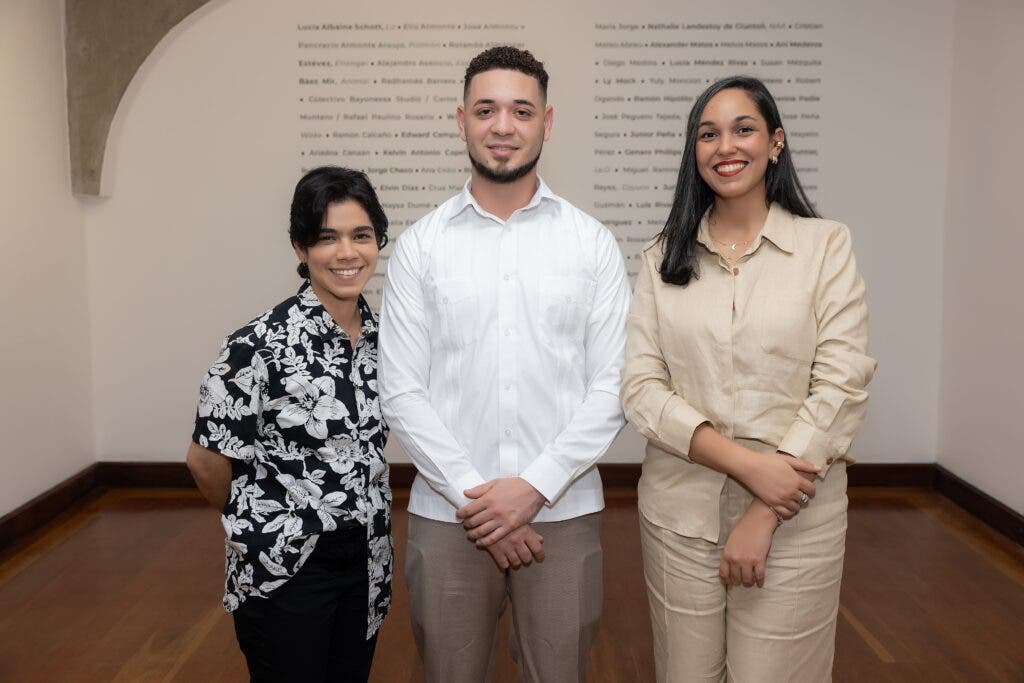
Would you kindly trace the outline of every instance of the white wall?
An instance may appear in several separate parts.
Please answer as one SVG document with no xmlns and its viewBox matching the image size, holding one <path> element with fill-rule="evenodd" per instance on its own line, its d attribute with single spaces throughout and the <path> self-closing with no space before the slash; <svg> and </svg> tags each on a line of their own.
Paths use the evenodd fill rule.
<svg viewBox="0 0 1024 683">
<path fill-rule="evenodd" d="M 1024 103 L 1020 70 L 1024 62 L 1024 6 L 1017 0 L 961 1 L 957 2 L 954 56 L 949 208 L 946 237 L 940 437 L 938 463 L 1019 512 L 1024 513 L 1024 460 L 1018 428 L 1024 413 L 1024 327 L 1020 259 L 1024 251 L 1024 221 L 1021 211 L 1022 160 L 1024 156 L 1024 136 L 1019 129 Z"/>
<path fill-rule="evenodd" d="M 221 338 L 295 291 L 300 282 L 287 236 L 289 201 L 299 170 L 280 160 L 291 158 L 293 121 L 288 94 L 293 86 L 291 64 L 278 58 L 291 34 L 280 35 L 282 3 L 215 2 L 190 16 L 157 47 L 134 79 L 114 119 L 106 156 L 104 189 L 111 196 L 89 207 L 86 216 L 92 322 L 96 447 L 99 460 L 180 460 L 191 436 L 199 380 L 216 355 Z"/>
<path fill-rule="evenodd" d="M 223 335 L 295 289 L 292 259 L 285 235 L 287 204 L 295 178 L 294 71 L 288 58 L 293 35 L 283 28 L 291 15 L 282 5 L 251 0 L 220 0 L 195 13 L 161 43 L 133 81 L 111 129 L 104 184 L 110 198 L 82 203 L 70 196 L 60 1 L 0 4 L 0 118 L 4 120 L 0 178 L 0 247 L 0 313 L 7 322 L 0 338 L 5 390 L 0 396 L 0 428 L 5 437 L 0 466 L 16 475 L 0 478 L 0 513 L 6 512 L 98 459 L 167 460 L 180 458 L 190 432 L 197 383 Z M 830 25 L 831 60 L 824 104 L 832 132 L 821 151 L 831 162 L 821 183 L 820 206 L 825 213 L 850 223 L 871 299 L 873 354 L 880 360 L 869 417 L 856 446 L 859 460 L 871 462 L 938 462 L 1018 510 L 1024 512 L 1024 464 L 1010 430 L 1024 405 L 1019 354 L 1024 338 L 1012 260 L 1024 248 L 1024 223 L 1011 208 L 1024 149 L 1012 123 L 1024 106 L 1016 70 L 1024 59 L 1016 34 L 1024 25 L 1024 8 L 1014 0 L 871 3 L 817 5 Z M 556 131 L 546 162 L 551 183 L 571 199 L 579 191 Z M 606 459 L 623 462 L 639 460 L 642 440 L 626 433 Z M 562 140 L 581 142 L 570 121 L 585 106 L 573 101 L 561 105 Z M 555 65 L 558 54 L 540 54 Z"/>
<path fill-rule="evenodd" d="M 83 218 L 70 190 L 62 28 L 63 3 L 59 0 L 8 0 L 0 5 L 0 223 L 0 357 L 2 364 L 0 387 L 0 472 L 0 516 L 89 465 L 93 459 L 90 402 L 90 360 Z"/>
<path fill-rule="evenodd" d="M 824 144 L 832 166 L 820 204 L 826 215 L 847 222 L 853 232 L 855 254 L 868 287 L 871 353 L 879 362 L 871 385 L 868 418 L 853 448 L 860 462 L 934 462 L 937 447 L 941 334 L 943 240 L 949 145 L 949 102 L 952 78 L 953 3 L 949 0 L 939 2 L 870 0 L 843 4 L 836 20 L 841 26 L 834 32 L 838 62 L 830 70 L 829 117 L 840 121 Z"/>
<path fill-rule="evenodd" d="M 180 458 L 190 433 L 197 383 L 223 335 L 290 293 L 296 285 L 285 235 L 287 204 L 297 176 L 294 105 L 295 86 L 293 12 L 282 3 L 235 0 L 215 4 L 189 19 L 146 63 L 118 112 L 107 154 L 106 183 L 112 197 L 91 207 L 86 215 L 93 352 L 96 447 L 99 459 L 163 460 Z M 938 431 L 942 252 L 952 53 L 952 0 L 868 4 L 791 2 L 775 7 L 781 16 L 812 12 L 828 21 L 831 47 L 826 103 L 832 137 L 824 143 L 830 163 L 819 204 L 824 213 L 850 223 L 871 298 L 873 353 L 880 361 L 867 422 L 854 449 L 863 462 L 933 462 Z M 573 201 L 578 183 L 567 160 L 580 137 L 571 120 L 586 108 L 583 102 L 560 102 L 556 80 L 550 97 L 560 114 L 543 164 L 552 186 Z M 555 24 L 572 21 L 570 7 L 528 2 L 520 8 L 533 21 L 549 16 Z M 621 462 L 640 460 L 642 441 L 634 435 L 621 438 L 606 459 Z M 466 14 L 465 5 L 430 6 L 427 18 L 440 21 L 444 12 Z M 407 11 L 412 21 L 427 10 L 419 3 L 389 4 L 389 12 Z M 679 3 L 648 0 L 644 8 L 679 16 Z M 746 10 L 711 8 L 719 15 L 764 13 L 759 3 L 745 3 Z M 610 15 L 640 16 L 639 8 L 606 2 Z M 561 57 L 537 51 L 556 69 Z M 480 9 L 496 20 L 498 9 Z"/>
</svg>

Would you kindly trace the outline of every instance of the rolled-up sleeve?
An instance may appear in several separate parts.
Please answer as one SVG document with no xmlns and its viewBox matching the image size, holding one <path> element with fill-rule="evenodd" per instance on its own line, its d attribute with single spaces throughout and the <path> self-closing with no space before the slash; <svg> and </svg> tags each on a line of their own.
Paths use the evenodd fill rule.
<svg viewBox="0 0 1024 683">
<path fill-rule="evenodd" d="M 823 468 L 819 475 L 824 478 L 831 463 L 847 454 L 853 438 L 864 419 L 868 394 L 865 389 L 874 374 L 876 363 L 867 353 L 868 337 L 868 315 L 865 286 L 856 266 L 849 229 L 840 225 L 830 237 L 815 292 L 814 306 L 817 326 L 817 347 L 812 364 L 809 392 L 779 445 L 778 450 L 814 463 Z"/>
<path fill-rule="evenodd" d="M 639 432 L 664 450 L 689 460 L 690 441 L 696 428 L 709 420 L 673 389 L 669 369 L 661 348 L 658 313 L 654 289 L 657 272 L 655 261 L 657 249 L 651 247 L 644 252 L 642 267 L 638 275 L 631 308 L 627 319 L 626 358 L 622 373 L 621 399 L 627 421 Z"/>
</svg>

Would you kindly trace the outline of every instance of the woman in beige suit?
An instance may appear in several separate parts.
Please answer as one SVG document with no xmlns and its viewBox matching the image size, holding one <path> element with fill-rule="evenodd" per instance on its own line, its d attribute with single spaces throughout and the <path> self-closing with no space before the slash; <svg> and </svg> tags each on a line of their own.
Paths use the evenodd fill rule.
<svg viewBox="0 0 1024 683">
<path fill-rule="evenodd" d="M 714 83 L 697 100 L 690 115 L 673 206 L 662 233 L 644 250 L 629 321 L 622 398 L 627 418 L 648 440 L 639 493 L 644 560 L 659 681 L 709 680 L 815 682 L 830 681 L 846 529 L 846 468 L 851 441 L 861 422 L 875 363 L 867 354 L 867 313 L 864 284 L 856 268 L 849 230 L 842 224 L 817 217 L 797 178 L 776 104 L 764 85 L 754 78 L 736 77 Z"/>
</svg>

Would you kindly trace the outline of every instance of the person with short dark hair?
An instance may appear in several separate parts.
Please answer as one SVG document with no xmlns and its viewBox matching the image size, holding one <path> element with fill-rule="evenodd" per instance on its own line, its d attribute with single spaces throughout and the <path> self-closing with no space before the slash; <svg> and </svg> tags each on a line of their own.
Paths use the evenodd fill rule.
<svg viewBox="0 0 1024 683">
<path fill-rule="evenodd" d="M 704 681 L 823 682 L 831 677 L 846 528 L 846 470 L 851 442 L 863 419 L 875 361 L 867 355 L 868 332 L 865 287 L 855 263 L 849 229 L 840 223 L 819 218 L 799 184 L 777 106 L 762 82 L 750 77 L 733 77 L 714 83 L 695 101 L 687 123 L 685 144 L 672 208 L 661 234 L 644 248 L 629 319 L 621 398 L 628 421 L 649 440 L 638 492 L 643 555 L 653 631 L 658 681 Z"/>
<path fill-rule="evenodd" d="M 226 584 L 223 607 L 233 615 L 237 638 L 253 681 L 367 681 L 379 629 L 390 604 L 392 567 L 388 467 L 382 453 L 388 436 L 376 392 L 377 319 L 360 293 L 375 271 L 380 248 L 386 244 L 388 222 L 370 181 L 360 172 L 335 166 L 311 169 L 297 184 L 291 207 L 289 234 L 304 282 L 297 293 L 228 336 L 203 381 L 187 463 L 203 495 L 221 512 L 226 536 Z"/>
<path fill-rule="evenodd" d="M 630 290 L 616 239 L 600 223 L 553 193 L 537 175 L 536 164 L 552 129 L 553 109 L 546 101 L 547 72 L 527 50 L 495 46 L 472 59 L 466 72 L 464 98 L 455 115 L 471 162 L 471 176 L 463 190 L 402 233 L 389 260 L 381 313 L 381 401 L 386 418 L 419 472 L 412 486 L 406 568 L 414 633 L 427 681 L 450 683 L 486 681 L 494 664 L 494 644 L 501 615 L 509 603 L 513 614 L 510 646 L 523 681 L 585 681 L 588 655 L 602 610 L 602 559 L 599 512 L 604 507 L 601 481 L 595 465 L 624 423 L 617 398 Z"/>
<path fill-rule="evenodd" d="M 542 62 L 536 59 L 529 51 L 506 45 L 501 45 L 490 48 L 476 55 L 468 64 L 464 74 L 464 100 L 469 94 L 469 89 L 474 77 L 481 73 L 498 69 L 515 71 L 531 77 L 535 79 L 539 88 L 541 98 L 546 102 L 549 76 Z"/>
</svg>

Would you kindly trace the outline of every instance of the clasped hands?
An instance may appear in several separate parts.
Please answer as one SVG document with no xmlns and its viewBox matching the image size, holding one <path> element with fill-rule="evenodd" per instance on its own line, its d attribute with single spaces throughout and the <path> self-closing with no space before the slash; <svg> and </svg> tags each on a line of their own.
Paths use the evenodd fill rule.
<svg viewBox="0 0 1024 683">
<path fill-rule="evenodd" d="M 533 530 L 529 524 L 544 504 L 546 498 L 520 476 L 495 479 L 464 491 L 464 495 L 474 500 L 457 510 L 456 514 L 467 530 L 467 538 L 488 551 L 500 570 L 517 569 L 535 560 L 540 561 L 544 560 L 543 538 Z"/>
<path fill-rule="evenodd" d="M 755 499 L 727 539 L 720 566 L 720 577 L 725 585 L 763 586 L 765 574 L 765 562 L 777 524 L 775 512 L 785 519 L 794 517 L 815 493 L 814 478 L 821 468 L 807 461 L 781 453 L 769 454 L 757 453 L 752 456 L 737 477 L 754 495 Z M 488 550 L 499 569 L 517 568 L 543 559 L 543 538 L 528 525 L 544 504 L 545 498 L 523 478 L 510 477 L 493 480 L 464 491 L 464 495 L 474 500 L 458 510 L 457 515 L 463 522 L 469 540 Z"/>
<path fill-rule="evenodd" d="M 819 467 L 805 460 L 780 453 L 768 454 L 756 453 L 749 461 L 738 480 L 756 496 L 729 536 L 723 549 L 719 572 L 722 581 L 725 585 L 764 586 L 766 559 L 778 523 L 775 514 L 790 520 L 815 494 L 814 477 L 820 471 Z"/>
</svg>

